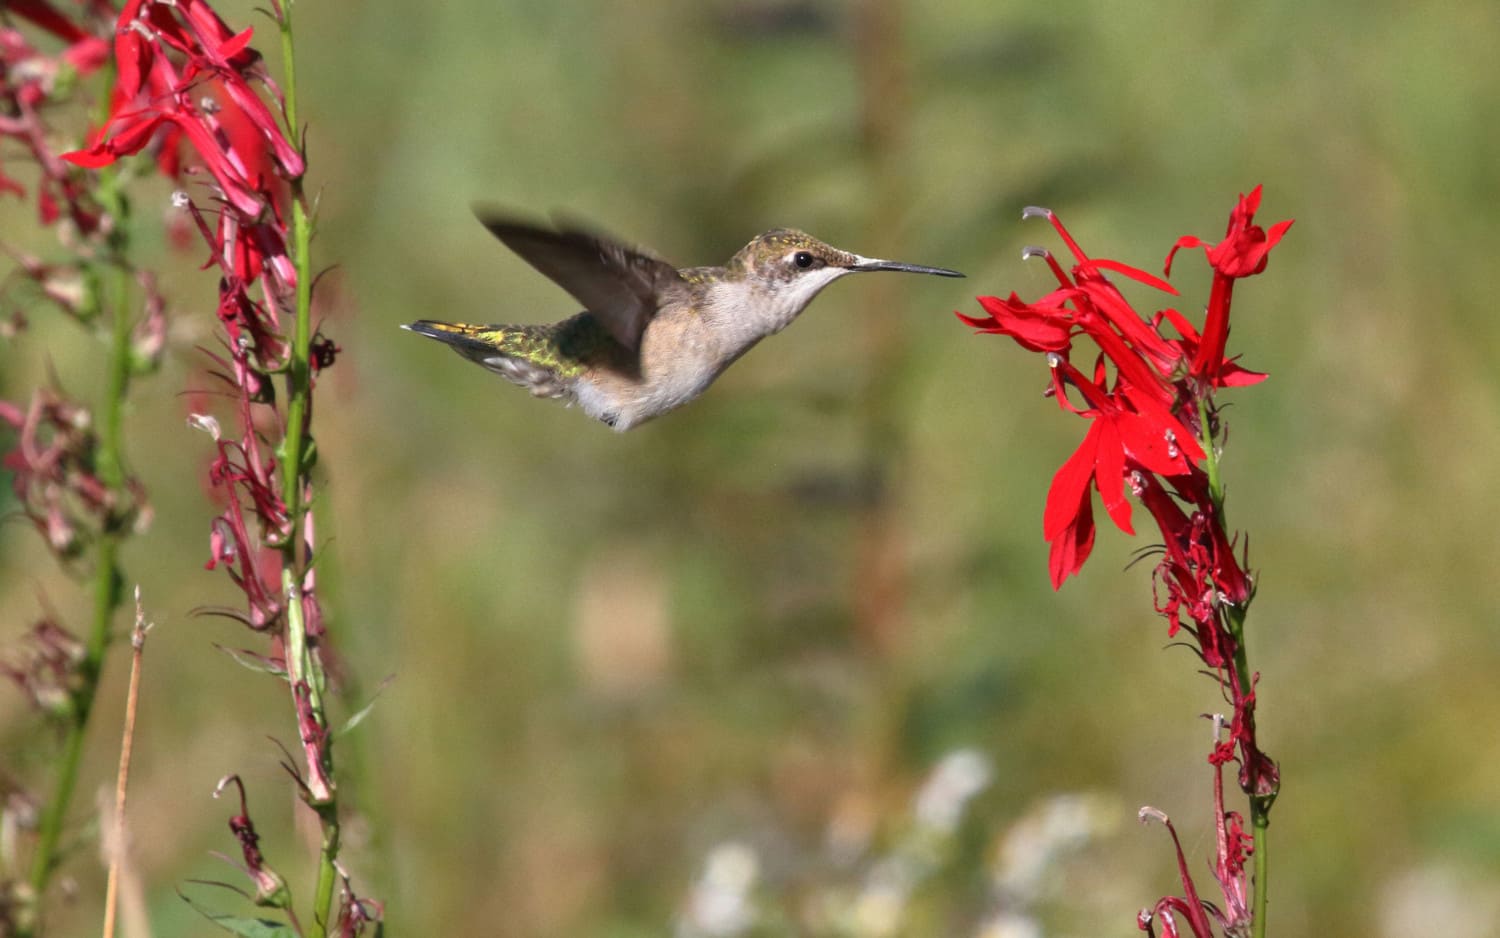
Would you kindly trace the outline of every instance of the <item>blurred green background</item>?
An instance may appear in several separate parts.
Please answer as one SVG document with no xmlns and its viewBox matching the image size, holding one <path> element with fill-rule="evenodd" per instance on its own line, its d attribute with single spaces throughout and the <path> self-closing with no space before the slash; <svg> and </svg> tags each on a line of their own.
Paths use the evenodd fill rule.
<svg viewBox="0 0 1500 938">
<path fill-rule="evenodd" d="M 1494 468 L 1500 449 L 1492 256 L 1500 241 L 1500 19 L 1492 3 L 934 3 L 723 0 L 645 3 L 298 3 L 299 81 L 320 218 L 316 258 L 338 269 L 320 288 L 325 328 L 344 349 L 317 394 L 325 608 L 360 699 L 393 674 L 370 718 L 336 750 L 354 808 L 345 860 L 366 893 L 387 902 L 393 934 L 667 935 L 714 845 L 741 842 L 757 856 L 764 934 L 820 934 L 807 910 L 838 884 L 852 891 L 908 825 L 908 800 L 944 753 L 971 746 L 991 760 L 992 782 L 894 934 L 971 935 L 998 906 L 992 879 L 1004 833 L 1044 798 L 1082 790 L 1113 806 L 1115 822 L 1051 872 L 1031 913 L 1050 935 L 1135 934 L 1134 911 L 1178 887 L 1166 834 L 1127 823 L 1144 803 L 1174 816 L 1196 872 L 1212 853 L 1206 711 L 1223 706 L 1187 651 L 1169 648 L 1132 541 L 1107 527 L 1083 576 L 1052 592 L 1039 523 L 1048 482 L 1083 430 L 1041 399 L 1046 365 L 999 338 L 973 336 L 951 316 L 980 293 L 1045 292 L 1046 269 L 1019 261 L 1022 244 L 1056 242 L 1021 206 L 1054 207 L 1090 252 L 1155 269 L 1178 234 L 1218 237 L 1237 193 L 1265 184 L 1262 220 L 1298 219 L 1264 275 L 1237 290 L 1232 348 L 1272 380 L 1230 395 L 1229 516 L 1249 531 L 1261 588 L 1249 622 L 1264 747 L 1282 764 L 1283 794 L 1272 815 L 1274 935 L 1500 935 L 1500 682 Z M 155 523 L 124 555 L 153 617 L 130 818 L 156 935 L 208 933 L 172 890 L 189 878 L 238 878 L 208 853 L 236 851 L 211 788 L 228 771 L 245 777 L 268 859 L 307 900 L 311 836 L 267 737 L 296 741 L 283 686 L 239 668 L 211 647 L 255 639 L 190 609 L 234 598 L 207 559 L 206 438 L 183 425 L 213 329 L 211 279 L 161 249 L 175 320 L 168 366 L 133 389 L 128 456 L 154 497 Z M 416 318 L 534 322 L 572 314 L 572 300 L 493 241 L 469 214 L 474 199 L 582 217 L 684 265 L 719 263 L 764 228 L 794 225 L 854 251 L 964 269 L 969 281 L 884 277 L 835 284 L 789 332 L 758 347 L 692 406 L 623 436 L 518 389 L 395 327 Z M 22 524 L 0 525 L 0 640 L 15 637 L 49 605 L 80 629 L 89 604 Z M 0 358 L 3 396 L 22 397 L 52 369 L 75 394 L 96 398 L 103 351 L 74 324 L 42 315 Z M 74 813 L 81 823 L 114 773 L 125 660 L 112 660 Z M 12 692 L 0 696 L 0 760 L 8 777 L 42 787 L 49 750 L 37 717 Z M 87 846 L 66 865 L 78 896 L 52 904 L 57 935 L 96 930 L 103 872 Z M 1208 283 L 1198 254 L 1176 278 L 1192 311 Z M 148 246 L 168 203 L 137 196 Z"/>
</svg>

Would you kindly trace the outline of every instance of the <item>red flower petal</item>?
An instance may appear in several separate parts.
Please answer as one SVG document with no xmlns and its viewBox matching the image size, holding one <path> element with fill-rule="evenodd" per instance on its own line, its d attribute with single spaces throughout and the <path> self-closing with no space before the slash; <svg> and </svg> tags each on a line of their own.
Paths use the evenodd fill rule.
<svg viewBox="0 0 1500 938">
<path fill-rule="evenodd" d="M 5 5 L 7 10 L 28 20 L 54 35 L 71 43 L 78 42 L 88 36 L 77 25 L 55 9 L 45 0 L 11 0 Z"/>
<path fill-rule="evenodd" d="M 101 67 L 108 59 L 111 45 L 99 37 L 87 37 L 67 47 L 62 57 L 81 74 L 87 74 Z"/>
<path fill-rule="evenodd" d="M 140 111 L 120 117 L 117 122 L 125 125 L 113 136 L 107 140 L 99 140 L 87 149 L 63 154 L 63 159 L 86 168 L 96 168 L 111 164 L 121 156 L 137 152 L 144 147 L 165 118 L 163 114 Z"/>
<path fill-rule="evenodd" d="M 1079 267 L 1110 270 L 1157 289 L 1175 296 L 1179 293 L 1171 284 L 1164 280 L 1137 268 L 1116 261 L 1105 259 L 1094 259 Z"/>
<path fill-rule="evenodd" d="M 1131 506 L 1125 495 L 1124 479 L 1126 463 L 1122 439 L 1113 419 L 1101 418 L 1095 422 L 1101 427 L 1094 474 L 1095 486 L 1099 492 L 1103 506 L 1111 519 L 1119 529 L 1128 535 L 1134 535 L 1131 519 Z"/>
<path fill-rule="evenodd" d="M 1196 343 L 1200 337 L 1196 327 L 1178 311 L 1171 308 L 1160 310 L 1159 315 L 1171 323 L 1174 328 L 1183 339 Z"/>
<path fill-rule="evenodd" d="M 1218 385 L 1226 387 L 1236 387 L 1253 385 L 1265 380 L 1269 374 L 1256 372 L 1243 368 L 1231 360 L 1225 364 L 1219 373 Z"/>
<path fill-rule="evenodd" d="M 988 322 L 974 320 L 961 316 L 966 322 L 985 331 L 996 332 L 1010 336 L 1028 350 L 1043 352 L 1063 352 L 1071 346 L 1071 324 L 1069 315 L 1060 309 L 1025 303 L 1014 293 L 1006 301 L 990 296 L 977 298 L 978 302 L 991 316 Z"/>
<path fill-rule="evenodd" d="M 1090 554 L 1095 540 L 1096 528 L 1093 522 L 1091 505 L 1085 490 L 1084 498 L 1072 523 L 1051 544 L 1049 555 L 1049 572 L 1054 589 L 1058 589 L 1067 577 L 1078 572 Z"/>
<path fill-rule="evenodd" d="M 1178 250 L 1183 249 L 1208 248 L 1209 244 L 1195 236 L 1187 235 L 1179 238 L 1167 255 L 1164 266 L 1164 274 L 1169 277 L 1173 261 Z"/>
<path fill-rule="evenodd" d="M 1079 446 L 1056 472 L 1048 492 L 1043 520 L 1044 538 L 1052 540 L 1074 521 L 1080 510 L 1080 502 L 1087 503 L 1090 482 L 1093 476 L 1099 437 L 1098 422 L 1094 421 Z"/>
<path fill-rule="evenodd" d="M 114 45 L 118 72 L 115 89 L 119 100 L 133 100 L 142 88 L 143 76 L 149 73 L 155 52 L 154 46 L 146 42 L 140 34 L 132 29 L 123 29 L 117 33 Z"/>
</svg>

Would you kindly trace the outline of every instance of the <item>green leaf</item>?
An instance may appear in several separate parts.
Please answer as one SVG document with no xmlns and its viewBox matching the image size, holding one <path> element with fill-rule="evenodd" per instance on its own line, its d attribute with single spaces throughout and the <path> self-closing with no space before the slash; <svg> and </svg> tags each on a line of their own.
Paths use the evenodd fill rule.
<svg viewBox="0 0 1500 938">
<path fill-rule="evenodd" d="M 301 456 L 301 474 L 305 476 L 316 466 L 318 458 L 317 442 L 310 434 L 305 441 Z"/>
<path fill-rule="evenodd" d="M 288 675 L 284 664 L 262 655 L 247 650 L 231 648 L 214 643 L 215 648 L 242 666 L 253 671 L 270 674 L 284 678 Z"/>
<path fill-rule="evenodd" d="M 250 918 L 214 912 L 201 905 L 179 890 L 178 895 L 192 908 L 209 921 L 228 932 L 248 938 L 295 938 L 297 932 L 286 923 L 267 919 Z"/>
<path fill-rule="evenodd" d="M 380 696 L 393 681 L 396 675 L 392 674 L 383 679 L 367 704 L 351 716 L 345 722 L 336 732 L 335 736 L 343 736 L 351 731 L 364 720 L 373 709 Z"/>
</svg>

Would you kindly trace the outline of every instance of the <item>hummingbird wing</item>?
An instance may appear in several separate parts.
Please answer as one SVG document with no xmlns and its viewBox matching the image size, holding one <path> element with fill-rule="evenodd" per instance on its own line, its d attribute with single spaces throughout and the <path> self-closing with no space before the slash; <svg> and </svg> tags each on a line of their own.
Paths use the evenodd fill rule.
<svg viewBox="0 0 1500 938">
<path fill-rule="evenodd" d="M 677 270 L 659 258 L 624 245 L 607 237 L 570 226 L 550 231 L 483 207 L 476 207 L 475 215 L 495 237 L 584 305 L 623 347 L 638 351 L 642 332 L 665 298 L 687 287 Z"/>
</svg>

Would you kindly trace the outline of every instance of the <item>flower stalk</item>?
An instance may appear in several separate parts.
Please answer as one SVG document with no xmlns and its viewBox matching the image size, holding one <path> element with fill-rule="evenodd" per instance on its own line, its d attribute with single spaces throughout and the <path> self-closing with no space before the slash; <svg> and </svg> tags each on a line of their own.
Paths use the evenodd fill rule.
<svg viewBox="0 0 1500 938">
<path fill-rule="evenodd" d="M 291 252 L 296 284 L 292 343 L 286 374 L 288 399 L 282 470 L 284 500 L 290 510 L 292 531 L 306 531 L 305 545 L 299 558 L 297 537 L 287 538 L 283 585 L 287 600 L 287 663 L 303 744 L 308 753 L 307 793 L 322 828 L 312 930 L 314 938 L 326 935 L 338 876 L 337 861 L 341 834 L 324 697 L 327 679 L 322 660 L 309 639 L 299 585 L 310 575 L 314 549 L 310 498 L 313 439 L 311 433 L 312 360 L 311 291 L 314 275 L 311 266 L 311 222 L 307 209 L 302 174 L 290 178 Z M 286 133 L 294 142 L 300 138 L 297 98 L 295 44 L 290 2 L 273 2 L 281 39 L 283 112 Z"/>
<path fill-rule="evenodd" d="M 317 458 L 311 423 L 316 378 L 339 350 L 312 326 L 311 222 L 304 185 L 306 167 L 297 108 L 294 34 L 288 0 L 272 0 L 283 57 L 281 84 L 270 77 L 248 29 L 235 33 L 204 0 L 127 0 L 119 14 L 115 45 L 120 72 L 108 118 L 85 148 L 66 157 L 81 166 L 99 167 L 151 146 L 160 170 L 184 186 L 172 197 L 202 237 L 220 274 L 217 316 L 223 328 L 221 352 L 208 352 L 235 405 L 231 430 L 215 416 L 194 414 L 189 423 L 212 435 L 216 452 L 208 477 L 227 494 L 226 506 L 211 524 L 209 570 L 222 566 L 244 595 L 245 609 L 217 610 L 270 639 L 270 655 L 244 652 L 244 660 L 260 660 L 288 683 L 303 765 L 290 769 L 322 829 L 313 913 L 304 932 L 291 914 L 289 893 L 281 903 L 298 933 L 323 938 L 334 923 L 351 936 L 373 921 L 378 904 L 365 899 L 336 905 L 340 824 L 329 729 L 323 617 L 315 588 L 315 542 L 311 473 Z M 200 200 L 189 186 L 208 188 L 209 200 Z"/>
</svg>

